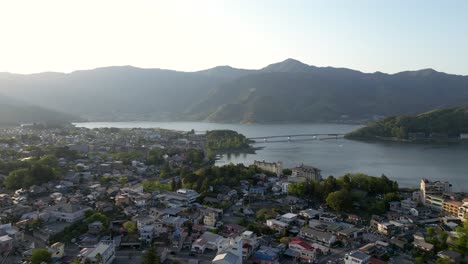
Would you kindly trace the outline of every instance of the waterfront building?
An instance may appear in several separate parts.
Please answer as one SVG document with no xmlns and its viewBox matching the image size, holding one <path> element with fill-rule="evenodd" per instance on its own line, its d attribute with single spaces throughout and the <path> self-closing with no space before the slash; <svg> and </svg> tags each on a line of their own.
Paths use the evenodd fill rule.
<svg viewBox="0 0 468 264">
<path fill-rule="evenodd" d="M 442 195 L 448 193 L 452 193 L 452 186 L 449 182 L 445 181 L 431 181 L 427 179 L 423 178 L 420 183 L 421 197 L 421 202 L 425 205 L 430 206 L 437 210 L 441 211 L 443 207 L 443 200 Z"/>
<path fill-rule="evenodd" d="M 459 212 L 459 208 L 462 206 L 462 202 L 453 200 L 447 200 L 443 202 L 443 210 L 444 212 L 453 216 L 457 217 Z"/>
<path fill-rule="evenodd" d="M 258 167 L 259 169 L 276 174 L 278 177 L 282 175 L 283 171 L 283 164 L 281 161 L 273 162 L 266 162 L 265 160 L 261 161 L 256 161 L 255 159 L 254 164 L 254 165 Z"/>
<path fill-rule="evenodd" d="M 290 179 L 290 181 L 296 181 L 293 179 L 298 179 L 298 178 L 311 181 L 321 181 L 321 170 L 315 167 L 311 166 L 307 166 L 303 164 L 302 163 L 299 167 L 292 168 L 292 173 Z"/>
</svg>

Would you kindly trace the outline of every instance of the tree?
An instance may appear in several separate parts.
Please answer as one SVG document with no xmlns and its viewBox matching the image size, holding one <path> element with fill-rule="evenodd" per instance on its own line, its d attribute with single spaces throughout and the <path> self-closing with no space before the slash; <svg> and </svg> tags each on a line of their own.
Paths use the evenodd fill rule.
<svg viewBox="0 0 468 264">
<path fill-rule="evenodd" d="M 173 178 L 171 182 L 171 189 L 172 191 L 176 191 L 177 187 L 177 184 L 174 178 Z"/>
<path fill-rule="evenodd" d="M 128 182 L 128 178 L 126 177 L 121 177 L 122 178 L 119 178 L 118 182 L 120 183 L 118 184 L 124 185 Z"/>
<path fill-rule="evenodd" d="M 137 229 L 136 223 L 132 221 L 128 221 L 124 223 L 123 226 L 128 233 L 131 234 L 135 233 Z"/>
<path fill-rule="evenodd" d="M 179 189 L 183 188 L 182 180 L 183 179 L 179 178 L 176 185 L 176 188 Z"/>
<path fill-rule="evenodd" d="M 352 200 L 349 192 L 345 190 L 339 190 L 341 191 L 336 191 L 329 194 L 326 200 L 327 205 L 334 210 L 339 212 L 343 211 L 347 211 L 351 208 L 352 204 Z"/>
<path fill-rule="evenodd" d="M 30 260 L 32 264 L 41 264 L 42 262 L 51 263 L 51 258 L 52 254 L 48 250 L 41 248 L 37 248 L 39 249 L 35 249 L 32 253 Z"/>
<path fill-rule="evenodd" d="M 103 258 L 101 254 L 99 253 L 95 255 L 96 262 L 97 264 L 101 264 L 103 262 Z"/>
<path fill-rule="evenodd" d="M 468 222 L 465 222 L 463 226 L 464 227 L 457 227 L 456 230 L 458 238 L 457 239 L 455 243 L 455 246 L 456 250 L 465 256 L 467 255 L 468 249 Z"/>
<path fill-rule="evenodd" d="M 287 245 L 288 245 L 291 240 L 291 238 L 289 237 L 284 237 L 280 238 L 280 243 Z"/>
<path fill-rule="evenodd" d="M 97 221 L 101 222 L 103 224 L 103 228 L 106 229 L 108 228 L 109 224 L 109 220 L 107 216 L 101 213 L 95 213 L 89 216 L 85 219 L 85 222 L 89 224 L 90 223 Z"/>
<path fill-rule="evenodd" d="M 142 257 L 141 264 L 160 264 L 160 257 L 158 256 L 157 255 L 155 248 L 152 246 L 151 245 Z"/>
<path fill-rule="evenodd" d="M 147 158 L 147 162 L 150 164 L 157 165 L 161 165 L 164 161 L 162 149 L 156 148 L 154 149 L 152 149 L 148 154 Z"/>
</svg>

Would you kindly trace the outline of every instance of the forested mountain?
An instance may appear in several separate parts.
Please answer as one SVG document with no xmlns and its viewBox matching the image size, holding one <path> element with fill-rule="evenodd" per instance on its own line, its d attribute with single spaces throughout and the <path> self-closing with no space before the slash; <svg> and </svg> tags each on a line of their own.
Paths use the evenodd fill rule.
<svg viewBox="0 0 468 264">
<path fill-rule="evenodd" d="M 463 134 L 468 133 L 468 108 L 458 107 L 453 108 L 439 109 L 431 111 L 414 116 L 401 116 L 389 117 L 379 121 L 372 123 L 365 127 L 361 128 L 346 135 L 347 138 L 368 139 L 388 138 L 403 139 L 435 139 L 456 138 Z"/>
<path fill-rule="evenodd" d="M 101 68 L 70 73 L 45 73 L 26 75 L 0 73 L 0 93 L 29 102 L 29 103 L 80 116 L 91 120 L 110 121 L 120 120 L 124 121 L 135 120 L 161 121 L 174 120 L 206 120 L 218 122 L 253 122 L 257 123 L 358 121 L 369 120 L 379 116 L 415 114 L 437 108 L 453 106 L 468 106 L 468 76 L 451 75 L 430 69 L 403 72 L 395 74 L 373 73 L 366 73 L 344 68 L 320 67 L 310 66 L 293 59 L 289 59 L 258 70 L 246 70 L 223 66 L 196 72 L 184 72 L 156 69 L 143 69 L 127 66 Z"/>
<path fill-rule="evenodd" d="M 5 126 L 16 125 L 24 123 L 33 123 L 56 124 L 66 122 L 76 121 L 80 121 L 81 119 L 75 116 L 70 115 L 51 110 L 45 108 L 32 105 L 4 96 L 0 94 L 0 126 Z"/>
</svg>

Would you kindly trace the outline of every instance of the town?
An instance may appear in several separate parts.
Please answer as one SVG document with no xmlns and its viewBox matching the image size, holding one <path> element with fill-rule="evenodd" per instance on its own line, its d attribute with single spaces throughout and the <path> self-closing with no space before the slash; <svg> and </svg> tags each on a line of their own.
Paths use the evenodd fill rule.
<svg viewBox="0 0 468 264">
<path fill-rule="evenodd" d="M 218 264 L 331 263 L 359 264 L 402 263 L 468 263 L 468 193 L 453 192 L 450 182 L 422 178 L 418 188 L 401 188 L 385 175 L 375 177 L 363 174 L 324 176 L 319 168 L 298 162 L 296 167 L 286 169 L 281 161 L 256 161 L 249 166 L 231 164 L 215 167 L 214 162 L 218 153 L 248 148 L 248 139 L 233 131 L 210 131 L 205 134 L 157 129 L 80 128 L 72 126 L 49 128 L 34 124 L 0 130 L 0 263 L 94 263 L 98 264 L 125 263 L 214 263 Z"/>
</svg>

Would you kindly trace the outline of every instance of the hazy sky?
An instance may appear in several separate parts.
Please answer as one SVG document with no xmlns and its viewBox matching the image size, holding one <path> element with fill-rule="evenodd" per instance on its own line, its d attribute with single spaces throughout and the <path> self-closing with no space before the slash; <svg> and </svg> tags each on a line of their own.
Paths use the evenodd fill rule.
<svg viewBox="0 0 468 264">
<path fill-rule="evenodd" d="M 415 0 L 389 1 L 377 0 L 361 1 L 357 0 L 337 1 L 251 0 L 213 1 L 193 0 L 189 1 L 91 0 L 30 0 L 0 0 L 0 71 L 23 73 L 50 71 L 69 72 L 75 70 L 114 65 L 130 65 L 147 68 L 163 68 L 188 71 L 205 69 L 218 65 L 228 65 L 241 68 L 259 68 L 291 57 L 312 65 L 346 67 L 368 72 L 381 71 L 391 73 L 409 69 L 434 68 L 441 71 L 468 75 L 468 1 L 432 0 Z"/>
</svg>

